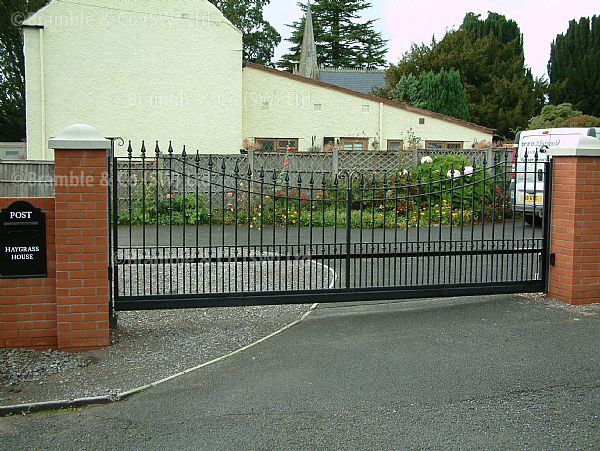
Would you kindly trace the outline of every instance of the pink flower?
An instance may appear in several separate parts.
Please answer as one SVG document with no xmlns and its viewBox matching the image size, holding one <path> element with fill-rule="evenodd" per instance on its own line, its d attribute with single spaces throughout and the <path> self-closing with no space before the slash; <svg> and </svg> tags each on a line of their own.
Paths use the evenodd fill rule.
<svg viewBox="0 0 600 451">
<path fill-rule="evenodd" d="M 283 159 L 282 162 L 282 164 L 284 167 L 289 165 L 289 163 L 288 159 Z"/>
<path fill-rule="evenodd" d="M 300 199 L 304 200 L 308 199 L 308 196 L 305 194 L 300 194 Z"/>
<path fill-rule="evenodd" d="M 167 193 L 166 195 L 166 199 L 172 199 L 172 197 L 173 197 L 171 193 Z"/>
<path fill-rule="evenodd" d="M 233 197 L 233 192 L 227 192 L 226 195 L 227 193 L 227 197 Z"/>
</svg>

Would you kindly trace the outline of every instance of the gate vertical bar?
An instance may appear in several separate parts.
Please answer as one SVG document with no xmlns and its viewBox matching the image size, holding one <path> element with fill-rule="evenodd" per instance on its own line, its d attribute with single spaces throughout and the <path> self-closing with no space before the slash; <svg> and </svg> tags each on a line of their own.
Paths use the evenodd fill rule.
<svg viewBox="0 0 600 451">
<path fill-rule="evenodd" d="M 108 268 L 109 290 L 109 325 L 110 329 L 115 329 L 116 327 L 114 303 L 113 292 L 114 294 L 113 285 L 113 261 L 112 238 L 112 186 L 110 182 L 114 143 L 114 138 L 110 138 L 111 144 L 109 152 L 107 156 L 106 164 L 107 174 L 107 195 L 108 229 Z"/>
<path fill-rule="evenodd" d="M 346 178 L 346 247 L 345 270 L 345 288 L 349 290 L 351 283 L 351 255 L 351 222 L 352 200 L 352 176 L 350 173 Z"/>
<path fill-rule="evenodd" d="M 116 327 L 117 319 L 114 306 L 115 302 L 117 302 L 119 298 L 118 254 L 118 200 L 119 196 L 118 187 L 118 161 L 115 155 L 114 143 L 116 138 L 111 141 L 111 147 L 109 159 L 109 173 L 112 177 L 112 181 L 109 185 L 109 202 L 112 204 L 110 208 L 113 217 L 109 219 L 110 224 L 109 231 L 110 250 L 109 255 L 109 267 L 112 267 L 112 283 L 108 283 L 112 288 L 112 293 L 109 311 L 109 320 L 112 327 Z"/>
<path fill-rule="evenodd" d="M 553 163 L 550 157 L 544 164 L 546 165 L 545 170 L 544 190 L 543 197 L 544 206 L 543 225 L 543 249 L 541 257 L 542 261 L 541 276 L 544 282 L 545 292 L 546 294 L 548 292 L 549 284 L 549 279 L 550 245 L 551 208 L 552 198 L 552 185 Z"/>
</svg>

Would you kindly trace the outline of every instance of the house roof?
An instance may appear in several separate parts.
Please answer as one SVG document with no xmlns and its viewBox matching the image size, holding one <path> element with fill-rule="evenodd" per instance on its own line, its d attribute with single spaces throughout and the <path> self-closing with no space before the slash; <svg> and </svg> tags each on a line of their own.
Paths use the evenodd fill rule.
<svg viewBox="0 0 600 451">
<path fill-rule="evenodd" d="M 356 97 L 375 102 L 379 102 L 394 108 L 433 118 L 476 130 L 491 135 L 495 132 L 493 129 L 475 124 L 467 121 L 438 113 L 408 105 L 395 101 L 356 91 L 319 80 L 315 80 L 272 68 L 267 67 L 256 63 L 245 62 L 244 66 L 282 77 L 309 84 L 323 88 L 332 90 Z"/>
<path fill-rule="evenodd" d="M 373 88 L 383 88 L 385 85 L 385 72 L 381 70 L 331 69 L 319 69 L 319 80 L 328 83 L 362 93 L 369 94 Z"/>
</svg>

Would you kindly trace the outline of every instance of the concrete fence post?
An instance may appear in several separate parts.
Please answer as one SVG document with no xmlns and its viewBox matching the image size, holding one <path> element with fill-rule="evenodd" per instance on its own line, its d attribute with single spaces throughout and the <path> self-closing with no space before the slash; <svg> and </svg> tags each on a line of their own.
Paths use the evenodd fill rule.
<svg viewBox="0 0 600 451">
<path fill-rule="evenodd" d="M 583 135 L 573 147 L 549 150 L 553 163 L 550 250 L 549 285 L 548 292 L 549 296 L 570 304 L 586 304 L 600 302 L 600 141 Z"/>
<path fill-rule="evenodd" d="M 254 175 L 255 171 L 254 164 L 254 150 L 252 149 L 247 150 L 248 166 L 253 175 Z"/>
<path fill-rule="evenodd" d="M 494 149 L 490 147 L 486 149 L 486 154 L 487 166 L 489 167 L 496 166 L 494 165 L 495 161 L 495 155 L 493 150 Z"/>
<path fill-rule="evenodd" d="M 412 166 L 410 167 L 416 167 L 419 163 L 420 161 L 418 155 L 418 149 L 416 146 L 412 146 L 411 148 L 412 152 Z"/>
<path fill-rule="evenodd" d="M 54 149 L 55 161 L 55 232 L 57 327 L 58 349 L 70 351 L 81 351 L 109 345 L 108 232 L 108 196 L 107 151 L 110 147 L 110 141 L 102 137 L 93 127 L 79 124 L 68 127 L 57 137 L 49 140 L 49 148 Z"/>
<path fill-rule="evenodd" d="M 333 175 L 338 173 L 340 169 L 339 160 L 339 150 L 335 149 L 333 150 L 332 151 L 332 171 Z"/>
</svg>

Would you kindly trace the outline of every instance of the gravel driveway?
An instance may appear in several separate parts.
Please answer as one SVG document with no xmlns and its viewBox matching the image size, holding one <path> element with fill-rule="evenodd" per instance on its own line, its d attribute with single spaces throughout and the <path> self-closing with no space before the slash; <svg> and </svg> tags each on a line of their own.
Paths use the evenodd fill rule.
<svg viewBox="0 0 600 451">
<path fill-rule="evenodd" d="M 105 395 L 127 391 L 151 383 L 232 352 L 272 333 L 284 326 L 301 318 L 310 308 L 310 304 L 273 306 L 124 312 L 119 314 L 118 329 L 112 334 L 112 345 L 106 349 L 76 354 L 70 354 L 53 351 L 40 352 L 0 349 L 0 405 L 9 405 Z"/>
</svg>

